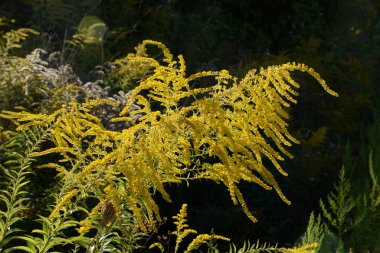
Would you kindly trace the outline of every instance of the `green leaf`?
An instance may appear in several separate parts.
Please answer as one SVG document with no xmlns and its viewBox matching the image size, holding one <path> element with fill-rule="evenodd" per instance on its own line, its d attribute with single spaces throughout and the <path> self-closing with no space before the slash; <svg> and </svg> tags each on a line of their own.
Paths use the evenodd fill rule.
<svg viewBox="0 0 380 253">
<path fill-rule="evenodd" d="M 34 233 L 35 233 L 43 235 L 44 237 L 48 237 L 49 236 L 48 232 L 45 231 L 40 229 L 35 229 L 31 232 Z"/>
<path fill-rule="evenodd" d="M 23 240 L 31 243 L 35 245 L 37 245 L 39 243 L 34 237 L 28 236 L 15 236 L 15 238 Z"/>
<path fill-rule="evenodd" d="M 77 237 L 73 237 L 69 239 L 72 243 L 77 244 L 85 248 L 87 248 L 90 244 L 92 240 L 92 238 L 90 238 L 83 236 L 75 236 Z"/>
<path fill-rule="evenodd" d="M 20 250 L 25 251 L 31 253 L 36 253 L 38 252 L 34 249 L 28 248 L 30 247 L 22 246 L 18 246 L 11 248 L 12 252 L 14 250 Z"/>
<path fill-rule="evenodd" d="M 58 231 L 60 231 L 67 228 L 76 226 L 80 223 L 79 222 L 70 220 L 65 220 L 67 221 L 63 221 L 65 222 L 63 223 L 58 227 Z"/>
</svg>

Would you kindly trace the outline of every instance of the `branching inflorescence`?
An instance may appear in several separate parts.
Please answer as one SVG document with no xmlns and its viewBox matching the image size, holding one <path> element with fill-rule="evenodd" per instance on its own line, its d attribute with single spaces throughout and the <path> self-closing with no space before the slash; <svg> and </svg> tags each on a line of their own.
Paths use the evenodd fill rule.
<svg viewBox="0 0 380 253">
<path fill-rule="evenodd" d="M 338 96 L 314 70 L 302 64 L 291 63 L 250 71 L 240 82 L 225 70 L 219 71 L 206 71 L 187 76 L 185 62 L 180 54 L 176 60 L 164 45 L 158 42 L 146 40 L 139 46 L 144 48 L 150 44 L 163 50 L 163 58 L 158 60 L 145 56 L 132 55 L 126 59 L 129 63 L 138 62 L 149 65 L 152 71 L 133 91 L 129 100 L 118 117 L 111 121 L 130 121 L 132 126 L 121 131 L 112 131 L 107 129 L 96 116 L 91 113 L 93 108 L 104 103 L 114 105 L 110 100 L 91 100 L 81 104 L 73 102 L 63 107 L 52 114 L 33 114 L 26 112 L 14 112 L 4 111 L 2 116 L 11 119 L 20 124 L 19 129 L 27 129 L 32 126 L 52 126 L 51 137 L 55 147 L 33 154 L 37 156 L 58 153 L 63 157 L 58 163 L 45 165 L 57 169 L 64 183 L 61 194 L 63 202 L 69 197 L 79 199 L 93 195 L 100 200 L 89 216 L 110 200 L 117 211 L 116 216 L 124 209 L 132 212 L 141 229 L 145 230 L 157 220 L 160 221 L 159 209 L 152 196 L 156 190 L 169 202 L 171 198 L 165 189 L 166 183 L 177 183 L 191 179 L 209 179 L 225 185 L 228 189 L 232 200 L 235 205 L 239 204 L 250 219 L 256 223 L 256 219 L 249 210 L 238 185 L 242 181 L 255 183 L 267 190 L 274 189 L 285 203 L 290 204 L 289 200 L 285 197 L 268 165 L 269 161 L 283 176 L 288 174 L 281 168 L 280 161 L 292 155 L 285 149 L 298 141 L 287 131 L 288 107 L 296 102 L 298 83 L 290 76 L 293 71 L 306 72 L 315 78 L 330 95 Z M 213 77 L 216 83 L 205 88 L 194 88 L 195 80 Z M 132 103 L 139 105 L 139 109 L 131 110 Z M 82 229 L 80 233 L 85 233 L 89 229 Z M 53 216 L 60 213 L 56 210 Z"/>
</svg>

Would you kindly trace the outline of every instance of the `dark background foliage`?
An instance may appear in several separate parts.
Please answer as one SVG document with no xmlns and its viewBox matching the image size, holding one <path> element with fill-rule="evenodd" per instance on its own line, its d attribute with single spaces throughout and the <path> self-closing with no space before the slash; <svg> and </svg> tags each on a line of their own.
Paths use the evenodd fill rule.
<svg viewBox="0 0 380 253">
<path fill-rule="evenodd" d="M 133 50 L 136 45 L 144 39 L 151 39 L 163 42 L 176 54 L 183 54 L 187 61 L 189 72 L 226 68 L 238 76 L 243 76 L 249 69 L 292 61 L 305 63 L 320 73 L 330 86 L 341 95 L 338 99 L 326 95 L 314 80 L 301 75 L 297 76 L 303 84 L 298 104 L 292 111 L 291 128 L 293 133 L 302 143 L 291 149 L 296 158 L 283 164 L 290 176 L 281 179 L 280 185 L 294 205 L 288 207 L 270 192 L 266 192 L 251 185 L 242 185 L 249 206 L 259 219 L 259 223 L 252 225 L 240 208 L 232 205 L 226 189 L 209 182 L 190 183 L 189 187 L 183 185 L 170 187 L 174 202 L 161 204 L 162 213 L 170 217 L 176 213 L 182 203 L 189 203 L 190 223 L 200 231 L 207 232 L 213 228 L 216 233 L 231 237 L 234 241 L 260 238 L 264 240 L 292 244 L 305 228 L 310 212 L 318 209 L 318 201 L 329 192 L 341 166 L 344 146 L 349 141 L 353 150 L 353 156 L 358 155 L 360 142 L 365 141 L 364 135 L 376 114 L 379 93 L 380 29 L 380 0 L 275 0 L 271 1 L 253 0 L 165 0 L 158 1 L 148 0 L 1 0 L 0 5 L 0 15 L 16 21 L 6 28 L 29 27 L 41 32 L 41 36 L 30 41 L 19 54 L 28 53 L 37 46 L 52 52 L 65 48 L 65 41 L 75 33 L 82 18 L 86 16 L 96 16 L 106 24 L 107 29 L 102 47 L 92 49 L 91 56 L 80 51 L 73 55 L 64 55 L 62 61 L 71 64 L 84 81 L 90 79 L 87 73 L 97 65 L 122 57 Z M 110 80 L 107 84 L 118 89 L 118 84 Z"/>
</svg>

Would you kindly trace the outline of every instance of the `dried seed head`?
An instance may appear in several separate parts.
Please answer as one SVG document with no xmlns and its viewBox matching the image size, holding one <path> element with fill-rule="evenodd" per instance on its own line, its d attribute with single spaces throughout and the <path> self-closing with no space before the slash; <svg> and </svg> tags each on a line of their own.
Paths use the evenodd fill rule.
<svg viewBox="0 0 380 253">
<path fill-rule="evenodd" d="M 101 210 L 101 225 L 102 227 L 106 227 L 109 223 L 111 223 L 115 220 L 116 216 L 116 212 L 113 204 L 112 201 L 107 201 L 103 206 Z"/>
</svg>

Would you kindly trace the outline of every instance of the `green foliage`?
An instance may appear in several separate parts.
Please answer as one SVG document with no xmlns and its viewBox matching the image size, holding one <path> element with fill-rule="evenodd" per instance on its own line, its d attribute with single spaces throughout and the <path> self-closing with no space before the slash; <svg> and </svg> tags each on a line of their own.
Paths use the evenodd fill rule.
<svg viewBox="0 0 380 253">
<path fill-rule="evenodd" d="M 377 228 L 380 225 L 379 193 L 378 171 L 373 162 L 376 158 L 373 157 L 372 151 L 370 151 L 368 157 L 369 174 L 364 175 L 366 176 L 360 180 L 364 185 L 357 186 L 356 189 L 365 201 L 359 202 L 356 208 L 358 210 L 354 216 L 350 219 L 360 219 L 361 221 L 356 228 L 347 235 L 347 244 L 356 251 L 365 252 L 365 250 L 372 250 L 376 252 L 380 249 L 380 245 L 378 239 L 380 233 Z M 352 180 L 352 182 L 359 182 L 356 180 Z"/>
<path fill-rule="evenodd" d="M 63 231 L 78 224 L 77 221 L 62 219 L 51 220 L 41 216 L 39 220 L 42 225 L 42 229 L 34 229 L 32 232 L 33 236 L 29 235 L 23 236 L 18 236 L 15 238 L 23 240 L 26 242 L 26 246 L 16 246 L 11 249 L 14 250 L 20 250 L 31 253 L 35 253 L 58 252 L 56 251 L 52 251 L 56 246 L 61 245 L 71 244 L 78 243 L 88 243 L 89 239 L 82 237 L 70 237 L 64 234 Z"/>
<path fill-rule="evenodd" d="M 316 243 L 313 243 L 305 245 L 300 247 L 290 248 L 282 248 L 275 245 L 274 246 L 268 243 L 264 243 L 260 244 L 258 240 L 257 243 L 252 244 L 248 241 L 244 241 L 242 248 L 238 248 L 233 244 L 230 246 L 229 253 L 259 253 L 263 252 L 272 253 L 315 253 L 320 251 L 316 251 L 317 245 Z"/>
<path fill-rule="evenodd" d="M 325 204 L 321 199 L 320 204 L 324 216 L 328 221 L 337 231 L 339 236 L 341 236 L 345 233 L 351 230 L 361 222 L 363 217 L 361 216 L 356 216 L 355 219 L 351 219 L 351 215 L 355 208 L 358 204 L 358 200 L 356 200 L 351 191 L 351 187 L 350 183 L 345 174 L 344 168 L 342 168 L 339 175 L 339 179 L 338 184 L 335 185 L 335 192 L 331 192 L 327 198 L 328 205 L 328 209 Z"/>
<path fill-rule="evenodd" d="M 112 201 L 109 201 L 96 206 L 101 207 L 100 213 L 97 213 L 97 208 L 93 208 L 91 212 L 93 216 L 90 215 L 88 218 L 80 223 L 81 227 L 77 231 L 81 234 L 86 233 L 85 229 L 89 229 L 90 226 L 96 229 L 97 231 L 96 235 L 92 237 L 91 241 L 86 247 L 88 252 L 114 252 L 116 249 L 122 252 L 133 252 L 134 250 L 142 248 L 141 242 L 149 235 L 139 229 L 133 216 L 126 209 L 116 211 Z M 81 236 L 84 238 L 89 238 L 87 237 Z"/>
<path fill-rule="evenodd" d="M 12 240 L 16 238 L 13 234 L 21 231 L 16 225 L 18 221 L 22 220 L 23 216 L 23 212 L 27 210 L 28 208 L 26 204 L 27 200 L 27 193 L 25 190 L 25 186 L 29 183 L 28 176 L 31 173 L 30 166 L 34 159 L 31 155 L 32 153 L 37 151 L 42 143 L 48 135 L 47 132 L 43 133 L 38 131 L 30 131 L 27 133 L 20 133 L 22 134 L 13 133 L 6 146 L 8 148 L 15 151 L 13 153 L 9 152 L 6 162 L 1 166 L 2 170 L 2 173 L 5 173 L 8 183 L 4 190 L 1 190 L 0 199 L 2 205 L 0 213 L 0 247 L 3 248 Z M 17 148 L 25 143 L 27 144 L 26 149 L 20 153 L 16 152 Z"/>
<path fill-rule="evenodd" d="M 369 133 L 369 144 L 364 144 L 359 158 L 368 157 L 368 161 L 369 173 L 364 174 L 356 171 L 358 161 L 352 156 L 349 145 L 344 157 L 344 165 L 339 175 L 339 179 L 334 191 L 328 195 L 326 205 L 321 199 L 320 204 L 323 214 L 326 219 L 326 224 L 335 230 L 338 236 L 335 235 L 325 227 L 323 231 L 324 237 L 321 247 L 321 252 L 343 252 L 343 242 L 346 249 L 349 248 L 356 252 L 366 252 L 373 249 L 376 252 L 379 247 L 378 239 L 379 234 L 377 228 L 379 225 L 379 193 L 378 170 L 374 163 L 378 158 L 373 157 L 373 154 L 378 154 L 378 143 L 376 135 L 378 122 L 375 122 Z M 344 167 L 349 167 L 349 177 Z"/>
<path fill-rule="evenodd" d="M 375 210 L 379 209 L 380 203 L 380 189 L 378 176 L 375 171 L 373 161 L 372 151 L 371 150 L 369 157 L 369 172 L 371 180 L 371 186 L 372 184 L 371 190 L 369 194 L 370 207 Z"/>
<path fill-rule="evenodd" d="M 19 147 L 20 144 L 27 143 L 27 150 L 24 155 L 14 152 L 8 152 L 11 153 L 2 167 L 3 172 L 6 172 L 6 179 L 8 182 L 6 189 L 2 190 L 0 195 L 2 207 L 0 214 L 0 244 L 4 252 L 16 251 L 35 252 L 62 252 L 62 247 L 72 252 L 76 252 L 81 248 L 88 248 L 90 252 L 113 252 L 117 248 L 125 252 L 129 252 L 138 247 L 136 241 L 146 235 L 130 229 L 132 222 L 128 224 L 127 219 L 128 213 L 122 213 L 123 220 L 115 227 L 109 226 L 104 230 L 99 220 L 97 227 L 99 231 L 93 239 L 80 235 L 75 235 L 75 231 L 73 228 L 77 227 L 81 224 L 73 218 L 88 211 L 78 205 L 76 201 L 68 203 L 69 199 L 64 200 L 66 205 L 64 207 L 61 199 L 57 199 L 58 206 L 60 205 L 58 214 L 51 215 L 49 218 L 41 216 L 37 221 L 42 226 L 32 230 L 32 234 L 28 235 L 27 232 L 20 229 L 20 223 L 26 219 L 24 212 L 28 210 L 25 186 L 29 183 L 28 176 L 31 173 L 30 168 L 30 164 L 34 159 L 32 154 L 36 152 L 49 134 L 49 128 L 41 129 L 36 128 L 36 131 L 19 134 L 15 132 L 6 147 L 11 150 Z M 20 245 L 21 240 L 25 242 L 25 245 Z M 23 135 L 27 139 L 21 138 Z M 17 241 L 16 247 L 14 241 Z"/>
<path fill-rule="evenodd" d="M 304 235 L 302 235 L 297 245 L 306 245 L 312 243 L 317 243 L 318 247 L 316 248 L 316 252 L 320 252 L 321 245 L 324 238 L 324 229 L 321 222 L 321 218 L 319 214 L 316 220 L 313 211 L 310 216 L 308 225 Z"/>
<path fill-rule="evenodd" d="M 299 247 L 307 245 L 313 243 L 317 244 L 315 251 L 319 253 L 332 253 L 330 252 L 339 253 L 343 253 L 344 251 L 343 243 L 341 239 L 335 235 L 328 229 L 326 225 L 322 223 L 320 214 L 316 220 L 314 214 L 315 213 L 311 213 L 308 225 L 304 234 L 298 240 L 295 245 Z"/>
<path fill-rule="evenodd" d="M 15 227 L 15 223 L 21 219 L 21 213 L 27 209 L 25 205 L 27 198 L 25 197 L 26 193 L 23 188 L 28 182 L 25 177 L 29 172 L 30 174 L 29 167 L 31 161 L 27 159 L 21 161 L 22 156 L 19 154 L 13 154 L 12 156 L 8 153 L 7 161 L 5 165 L 6 167 L 1 166 L 6 180 L 9 182 L 1 192 L 0 198 L 2 206 L 0 214 L 0 247 L 4 248 L 7 243 L 12 239 L 11 235 L 16 232 L 21 231 Z M 15 136 L 4 146 L 11 149 L 21 144 L 18 139 L 16 133 Z"/>
</svg>

